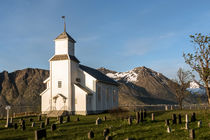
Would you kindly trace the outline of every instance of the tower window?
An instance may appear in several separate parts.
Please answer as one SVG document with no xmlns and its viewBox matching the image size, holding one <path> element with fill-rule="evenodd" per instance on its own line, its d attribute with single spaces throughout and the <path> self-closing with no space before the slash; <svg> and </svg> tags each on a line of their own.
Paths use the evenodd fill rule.
<svg viewBox="0 0 210 140">
<path fill-rule="evenodd" d="M 62 86 L 62 81 L 58 81 L 58 88 L 61 88 Z"/>
</svg>

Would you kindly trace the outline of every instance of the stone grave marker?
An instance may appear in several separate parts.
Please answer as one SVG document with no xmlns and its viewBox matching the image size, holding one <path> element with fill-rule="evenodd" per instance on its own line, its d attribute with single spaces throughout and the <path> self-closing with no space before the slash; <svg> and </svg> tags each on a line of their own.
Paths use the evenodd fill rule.
<svg viewBox="0 0 210 140">
<path fill-rule="evenodd" d="M 165 105 L 165 111 L 168 111 L 168 107 L 169 106 Z"/>
<path fill-rule="evenodd" d="M 105 122 L 107 120 L 106 116 L 104 116 L 103 119 Z"/>
<path fill-rule="evenodd" d="M 90 139 L 94 138 L 94 132 L 92 131 L 91 130 L 88 134 L 88 139 Z"/>
<path fill-rule="evenodd" d="M 191 117 L 191 122 L 195 122 L 196 121 L 196 117 L 194 111 Z"/>
<path fill-rule="evenodd" d="M 103 132 L 103 136 L 106 137 L 110 132 L 111 131 L 107 128 L 105 128 Z"/>
<path fill-rule="evenodd" d="M 10 119 L 10 123 L 12 126 L 13 122 L 13 117 L 11 117 Z"/>
<path fill-rule="evenodd" d="M 189 123 L 185 123 L 185 129 L 188 130 L 189 130 Z"/>
<path fill-rule="evenodd" d="M 31 118 L 28 119 L 30 120 L 28 121 L 33 122 L 33 119 Z"/>
<path fill-rule="evenodd" d="M 155 121 L 155 114 L 153 113 L 151 114 L 152 120 L 153 121 Z"/>
<path fill-rule="evenodd" d="M 70 117 L 69 114 L 66 118 L 66 122 L 70 122 Z"/>
<path fill-rule="evenodd" d="M 96 125 L 98 125 L 102 123 L 102 120 L 99 118 L 97 118 L 96 123 Z"/>
<path fill-rule="evenodd" d="M 25 122 L 25 120 L 22 120 L 21 127 L 23 131 L 26 129 Z"/>
<path fill-rule="evenodd" d="M 43 129 L 39 130 L 36 130 L 35 133 L 35 140 L 39 140 L 47 137 L 46 130 L 47 129 Z"/>
<path fill-rule="evenodd" d="M 79 116 L 78 118 L 77 116 L 76 121 L 80 121 Z"/>
<path fill-rule="evenodd" d="M 139 124 L 140 120 L 140 116 L 139 112 L 136 112 L 136 123 Z"/>
<path fill-rule="evenodd" d="M 105 140 L 112 140 L 112 137 L 110 136 L 106 136 Z"/>
<path fill-rule="evenodd" d="M 63 122 L 63 116 L 59 116 L 59 123 L 62 124 Z"/>
<path fill-rule="evenodd" d="M 45 120 L 45 124 L 46 126 L 49 125 L 49 118 L 46 118 Z"/>
<path fill-rule="evenodd" d="M 146 109 L 143 109 L 143 113 L 145 115 L 143 115 L 145 119 L 147 116 L 147 114 Z"/>
<path fill-rule="evenodd" d="M 45 126 L 44 122 L 41 122 L 40 124 L 40 128 L 43 129 Z"/>
<path fill-rule="evenodd" d="M 14 125 L 14 129 L 17 129 L 18 127 L 16 122 Z"/>
<path fill-rule="evenodd" d="M 189 117 L 187 113 L 185 116 L 185 122 L 188 123 L 189 123 Z"/>
<path fill-rule="evenodd" d="M 56 124 L 52 124 L 51 127 L 51 131 L 55 131 L 56 129 Z"/>
<path fill-rule="evenodd" d="M 190 129 L 189 134 L 189 136 L 191 139 L 195 139 L 195 130 L 194 129 Z"/>
<path fill-rule="evenodd" d="M 171 133 L 171 129 L 168 125 L 167 129 L 167 133 Z"/>
<path fill-rule="evenodd" d="M 172 117 L 172 123 L 174 124 L 178 123 L 177 122 L 176 114 L 173 114 Z"/>
<path fill-rule="evenodd" d="M 140 121 L 143 122 L 144 120 L 144 118 L 143 111 L 140 111 Z"/>
<path fill-rule="evenodd" d="M 179 114 L 178 117 L 178 124 L 182 124 L 181 118 L 181 114 Z"/>
<path fill-rule="evenodd" d="M 202 127 L 202 121 L 200 121 L 202 120 L 198 121 L 198 126 L 199 128 Z"/>
<path fill-rule="evenodd" d="M 31 127 L 35 127 L 35 122 L 32 122 Z"/>
<path fill-rule="evenodd" d="M 165 122 L 165 126 L 169 126 L 170 123 L 168 118 L 167 120 L 166 118 Z"/>
<path fill-rule="evenodd" d="M 129 115 L 128 120 L 128 124 L 131 125 L 132 125 L 132 119 Z"/>
<path fill-rule="evenodd" d="M 38 121 L 41 121 L 42 119 L 41 115 L 38 116 Z"/>
</svg>

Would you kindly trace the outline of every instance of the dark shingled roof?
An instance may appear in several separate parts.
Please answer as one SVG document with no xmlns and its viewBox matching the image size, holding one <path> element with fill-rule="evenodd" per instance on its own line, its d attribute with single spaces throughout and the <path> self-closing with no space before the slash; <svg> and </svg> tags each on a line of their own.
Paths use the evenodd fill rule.
<svg viewBox="0 0 210 140">
<path fill-rule="evenodd" d="M 68 59 L 68 55 L 66 54 L 62 54 L 64 55 L 58 55 L 52 56 L 54 57 L 49 60 L 51 61 L 56 61 L 63 60 L 67 60 Z M 74 61 L 78 63 L 80 63 L 80 62 L 75 56 L 69 55 L 70 60 Z"/>
<path fill-rule="evenodd" d="M 66 32 L 61 33 L 55 40 L 58 39 L 69 39 L 71 42 L 76 43 L 76 41 Z"/>
<path fill-rule="evenodd" d="M 104 74 L 97 70 L 83 65 L 79 65 L 80 69 L 81 69 L 89 74 L 98 80 L 98 81 L 106 83 L 111 84 L 118 86 L 119 84 L 115 81 Z"/>
</svg>

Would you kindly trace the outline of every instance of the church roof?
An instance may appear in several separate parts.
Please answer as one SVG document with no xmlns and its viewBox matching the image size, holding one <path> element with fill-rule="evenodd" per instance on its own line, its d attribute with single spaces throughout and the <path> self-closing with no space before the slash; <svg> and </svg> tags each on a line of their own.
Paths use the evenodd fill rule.
<svg viewBox="0 0 210 140">
<path fill-rule="evenodd" d="M 69 55 L 70 60 L 74 61 L 78 63 L 80 63 L 80 62 L 76 57 L 71 55 L 64 54 L 62 55 L 55 55 L 49 60 L 52 61 L 56 61 L 63 60 L 67 60 L 68 58 Z"/>
<path fill-rule="evenodd" d="M 54 40 L 59 39 L 69 39 L 71 42 L 76 43 L 76 42 L 68 33 L 64 31 L 65 32 L 63 32 Z"/>
<path fill-rule="evenodd" d="M 98 80 L 98 81 L 110 84 L 117 85 L 118 87 L 119 84 L 114 80 L 110 78 L 101 72 L 97 70 L 83 65 L 79 65 L 80 69 L 81 69 L 89 74 Z"/>
</svg>

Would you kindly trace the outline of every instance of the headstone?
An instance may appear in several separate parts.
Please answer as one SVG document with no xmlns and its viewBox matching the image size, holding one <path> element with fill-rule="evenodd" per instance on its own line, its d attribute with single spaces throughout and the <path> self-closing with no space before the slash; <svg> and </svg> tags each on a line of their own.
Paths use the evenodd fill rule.
<svg viewBox="0 0 210 140">
<path fill-rule="evenodd" d="M 14 125 L 14 129 L 17 129 L 18 127 L 16 122 Z"/>
<path fill-rule="evenodd" d="M 105 140 L 112 140 L 112 137 L 110 136 L 106 136 Z"/>
<path fill-rule="evenodd" d="M 49 118 L 46 118 L 45 120 L 45 124 L 46 126 L 49 125 Z"/>
<path fill-rule="evenodd" d="M 127 124 L 132 125 L 132 119 L 129 115 L 128 122 L 129 123 Z"/>
<path fill-rule="evenodd" d="M 63 116 L 59 116 L 59 123 L 62 124 L 63 122 Z"/>
<path fill-rule="evenodd" d="M 31 127 L 35 127 L 35 122 L 32 122 Z"/>
<path fill-rule="evenodd" d="M 188 123 L 189 123 L 189 117 L 187 113 L 185 116 L 185 122 Z"/>
<path fill-rule="evenodd" d="M 102 123 L 102 120 L 99 118 L 97 118 L 96 123 L 96 125 L 98 125 Z"/>
<path fill-rule="evenodd" d="M 170 133 L 171 133 L 171 128 L 169 127 L 167 127 L 167 132 Z"/>
<path fill-rule="evenodd" d="M 70 122 L 70 117 L 69 114 L 66 118 L 66 122 Z"/>
<path fill-rule="evenodd" d="M 189 123 L 185 123 L 185 129 L 188 130 L 189 130 Z"/>
<path fill-rule="evenodd" d="M 148 117 L 147 116 L 147 113 L 145 108 L 143 111 L 144 116 L 143 114 L 144 118 Z"/>
<path fill-rule="evenodd" d="M 182 124 L 181 118 L 181 114 L 179 114 L 178 117 L 178 124 Z"/>
<path fill-rule="evenodd" d="M 189 134 L 189 136 L 191 139 L 195 139 L 195 130 L 194 129 L 190 129 Z"/>
<path fill-rule="evenodd" d="M 10 123 L 12 126 L 13 122 L 13 117 L 11 117 L 10 119 Z"/>
<path fill-rule="evenodd" d="M 171 110 L 173 110 L 173 106 L 171 104 Z"/>
<path fill-rule="evenodd" d="M 94 138 L 94 134 L 93 131 L 90 131 L 88 134 L 88 139 L 90 139 Z"/>
<path fill-rule="evenodd" d="M 39 130 L 36 130 L 35 133 L 35 140 L 39 140 L 47 137 L 46 130 L 47 129 L 43 129 Z"/>
<path fill-rule="evenodd" d="M 194 112 L 193 113 L 191 117 L 191 122 L 195 122 L 196 120 L 196 116 Z"/>
<path fill-rule="evenodd" d="M 107 120 L 106 116 L 104 116 L 103 119 L 105 122 Z"/>
<path fill-rule="evenodd" d="M 170 123 L 168 118 L 167 120 L 166 118 L 165 122 L 165 126 L 169 126 Z"/>
<path fill-rule="evenodd" d="M 76 121 L 80 121 L 79 116 L 78 118 L 77 116 Z"/>
<path fill-rule="evenodd" d="M 165 105 L 165 111 L 168 111 L 168 107 L 169 106 Z"/>
<path fill-rule="evenodd" d="M 41 121 L 42 119 L 41 115 L 38 116 L 38 121 Z"/>
<path fill-rule="evenodd" d="M 136 112 L 136 121 L 138 125 L 140 121 L 140 116 L 139 112 Z"/>
<path fill-rule="evenodd" d="M 172 117 L 172 123 L 174 124 L 178 123 L 177 122 L 176 114 L 173 114 Z"/>
<path fill-rule="evenodd" d="M 51 127 L 51 131 L 55 131 L 56 129 L 56 124 L 52 124 Z"/>
<path fill-rule="evenodd" d="M 144 120 L 144 118 L 143 111 L 140 111 L 140 121 L 143 122 Z"/>
<path fill-rule="evenodd" d="M 28 119 L 30 120 L 28 121 L 33 122 L 33 119 L 31 118 Z"/>
<path fill-rule="evenodd" d="M 25 122 L 23 119 L 21 127 L 23 131 L 26 129 Z"/>
<path fill-rule="evenodd" d="M 155 121 L 155 114 L 153 113 L 151 114 L 152 120 L 153 121 Z"/>
<path fill-rule="evenodd" d="M 106 137 L 110 132 L 108 128 L 105 128 L 103 132 L 103 136 Z"/>
<path fill-rule="evenodd" d="M 43 129 L 45 126 L 44 122 L 41 122 L 40 124 L 40 128 Z"/>
<path fill-rule="evenodd" d="M 202 120 L 198 121 L 198 127 L 200 128 L 202 125 L 202 121 L 200 121 Z"/>
</svg>

